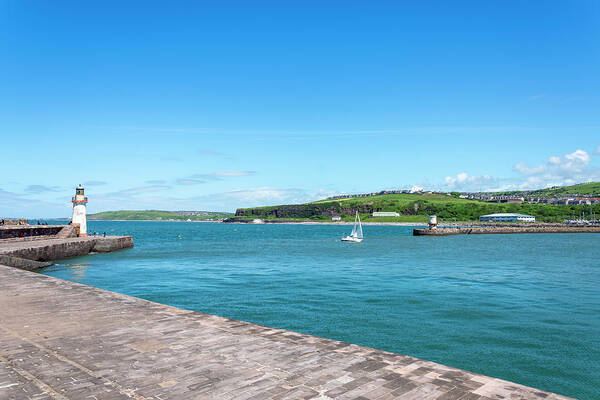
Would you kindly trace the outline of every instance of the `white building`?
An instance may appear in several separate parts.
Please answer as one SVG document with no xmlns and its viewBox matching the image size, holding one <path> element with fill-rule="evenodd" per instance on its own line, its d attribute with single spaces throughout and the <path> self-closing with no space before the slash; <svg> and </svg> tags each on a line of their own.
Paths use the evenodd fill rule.
<svg viewBox="0 0 600 400">
<path fill-rule="evenodd" d="M 332 221 L 341 221 L 341 216 L 332 216 Z"/>
<path fill-rule="evenodd" d="M 79 227 L 79 236 L 87 236 L 86 217 L 86 205 L 88 201 L 84 194 L 84 188 L 80 185 L 76 189 L 76 195 L 72 198 L 73 208 L 72 221 L 71 219 L 72 224 Z"/>
<path fill-rule="evenodd" d="M 374 217 L 399 217 L 400 215 L 399 213 L 395 212 L 385 212 L 381 211 L 379 212 L 373 212 L 372 215 Z"/>
<path fill-rule="evenodd" d="M 513 213 L 498 213 L 494 214 L 484 215 L 479 217 L 479 221 L 486 222 L 535 222 L 536 220 L 535 216 L 526 215 Z"/>
</svg>

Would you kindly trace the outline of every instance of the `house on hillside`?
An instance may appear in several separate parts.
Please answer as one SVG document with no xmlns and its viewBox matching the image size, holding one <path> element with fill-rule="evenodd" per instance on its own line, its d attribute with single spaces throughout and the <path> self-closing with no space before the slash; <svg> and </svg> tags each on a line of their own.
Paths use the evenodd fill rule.
<svg viewBox="0 0 600 400">
<path fill-rule="evenodd" d="M 535 222 L 536 220 L 535 216 L 526 215 L 522 214 L 510 213 L 498 213 L 485 215 L 479 217 L 479 221 L 484 222 Z"/>
<path fill-rule="evenodd" d="M 489 202 L 500 203 L 515 203 L 517 204 L 524 203 L 524 197 L 516 196 L 495 196 L 488 200 Z"/>
<path fill-rule="evenodd" d="M 399 217 L 400 215 L 399 213 L 395 212 L 389 212 L 379 211 L 377 212 L 373 212 L 372 215 L 374 217 Z"/>
</svg>

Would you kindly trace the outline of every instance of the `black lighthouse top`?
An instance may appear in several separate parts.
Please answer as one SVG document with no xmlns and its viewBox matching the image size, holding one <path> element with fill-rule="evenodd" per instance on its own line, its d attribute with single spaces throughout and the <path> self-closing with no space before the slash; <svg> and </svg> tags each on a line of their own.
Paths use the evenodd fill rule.
<svg viewBox="0 0 600 400">
<path fill-rule="evenodd" d="M 76 188 L 76 193 L 75 197 L 72 198 L 72 202 L 75 204 L 83 203 L 87 203 L 87 197 L 84 196 L 84 189 L 81 184 Z"/>
</svg>

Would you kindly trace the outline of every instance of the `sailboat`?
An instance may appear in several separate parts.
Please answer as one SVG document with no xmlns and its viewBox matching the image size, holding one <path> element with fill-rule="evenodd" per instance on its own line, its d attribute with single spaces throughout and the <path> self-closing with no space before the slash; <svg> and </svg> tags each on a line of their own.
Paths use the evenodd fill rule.
<svg viewBox="0 0 600 400">
<path fill-rule="evenodd" d="M 362 224 L 361 223 L 359 215 L 357 210 L 354 225 L 351 234 L 345 237 L 342 237 L 341 241 L 352 242 L 362 242 L 363 238 Z"/>
</svg>

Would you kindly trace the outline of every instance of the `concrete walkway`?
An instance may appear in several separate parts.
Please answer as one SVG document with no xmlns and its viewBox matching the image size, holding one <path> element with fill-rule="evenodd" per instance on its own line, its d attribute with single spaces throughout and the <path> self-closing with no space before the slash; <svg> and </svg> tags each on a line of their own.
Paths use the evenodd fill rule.
<svg viewBox="0 0 600 400">
<path fill-rule="evenodd" d="M 175 399 L 179 400 L 192 399 L 415 399 L 461 400 L 512 399 L 563 399 L 567 398 L 508 382 L 405 356 L 297 333 L 180 309 L 0 265 L 0 399 Z"/>
</svg>

